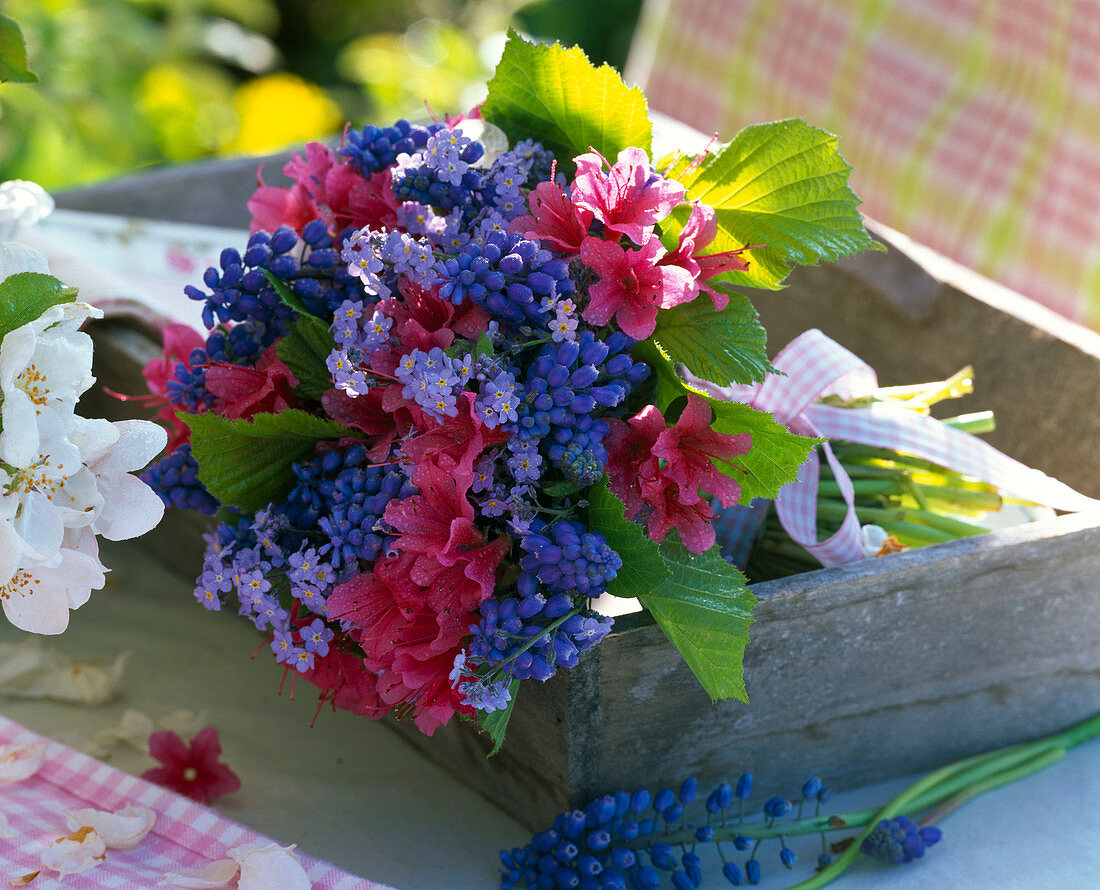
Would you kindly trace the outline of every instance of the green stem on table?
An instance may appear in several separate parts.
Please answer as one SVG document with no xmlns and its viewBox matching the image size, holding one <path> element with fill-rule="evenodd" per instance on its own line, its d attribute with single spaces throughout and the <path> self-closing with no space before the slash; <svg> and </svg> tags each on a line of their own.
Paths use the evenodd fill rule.
<svg viewBox="0 0 1100 890">
<path fill-rule="evenodd" d="M 996 427 L 994 412 L 990 410 L 985 410 L 943 419 L 942 423 L 955 429 L 972 434 L 983 434 L 995 431 Z"/>
</svg>

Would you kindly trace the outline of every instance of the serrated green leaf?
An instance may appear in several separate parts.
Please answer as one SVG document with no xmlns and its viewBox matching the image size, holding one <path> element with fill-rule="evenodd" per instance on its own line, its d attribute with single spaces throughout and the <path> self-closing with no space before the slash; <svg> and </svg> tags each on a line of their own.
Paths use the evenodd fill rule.
<svg viewBox="0 0 1100 890">
<path fill-rule="evenodd" d="M 606 478 L 591 489 L 588 498 L 588 525 L 592 530 L 600 532 L 622 560 L 622 566 L 606 588 L 607 593 L 622 597 L 636 597 L 653 590 L 670 575 L 656 544 L 648 539 L 642 526 L 624 517 L 624 503 L 609 490 Z"/>
<path fill-rule="evenodd" d="M 491 757 L 498 753 L 504 743 L 506 729 L 513 711 L 520 682 L 519 680 L 513 680 L 509 687 L 510 699 L 506 708 L 488 713 L 479 712 L 478 722 L 481 729 L 489 736 L 493 743 L 492 748 L 486 756 Z"/>
<path fill-rule="evenodd" d="M 692 302 L 659 312 L 653 338 L 672 362 L 683 364 L 696 376 L 721 386 L 762 381 L 767 372 L 774 370 L 766 355 L 766 332 L 752 303 L 743 295 L 726 291 L 730 298 L 729 305 L 720 312 L 715 309 L 711 300 L 702 294 Z"/>
<path fill-rule="evenodd" d="M 17 22 L 7 16 L 0 14 L 0 82 L 33 83 L 38 81 L 38 77 L 28 70 L 26 47 L 22 32 Z"/>
<path fill-rule="evenodd" d="M 513 29 L 509 31 L 504 53 L 488 86 L 488 95 L 481 108 L 482 117 L 505 132 L 512 144 L 527 137 L 539 141 L 556 156 L 560 168 L 570 176 L 573 170 L 572 158 L 593 147 L 613 162 L 620 150 L 634 145 L 649 151 L 652 135 L 645 99 L 640 89 L 626 87 L 617 71 L 605 64 L 596 69 L 578 46 L 567 50 L 559 45 L 537 45 L 526 42 Z"/>
<path fill-rule="evenodd" d="M 190 427 L 193 453 L 199 465 L 199 478 L 211 494 L 227 505 L 236 506 L 247 511 L 257 510 L 284 497 L 295 484 L 290 464 L 312 457 L 317 441 L 357 435 L 354 431 L 330 420 L 320 418 L 298 409 L 288 409 L 277 414 L 261 413 L 249 419 L 232 420 L 210 413 L 189 415 L 181 412 L 176 415 Z"/>
<path fill-rule="evenodd" d="M 709 400 L 716 414 L 712 427 L 717 433 L 732 434 L 747 432 L 753 436 L 752 447 L 748 453 L 732 459 L 733 467 L 723 462 L 715 462 L 719 469 L 739 482 L 741 489 L 740 504 L 748 504 L 754 497 L 775 498 L 782 487 L 797 478 L 799 467 L 805 462 L 811 448 L 826 440 L 802 436 L 792 433 L 769 413 L 757 410 L 743 403 Z"/>
<path fill-rule="evenodd" d="M 749 639 L 749 628 L 756 599 L 747 588 L 744 576 L 722 558 L 717 546 L 699 556 L 688 552 L 673 531 L 659 549 L 669 571 L 669 577 L 653 591 L 640 597 L 642 603 L 678 650 L 712 700 L 732 698 L 748 701 L 743 676 L 743 653 Z"/>
<path fill-rule="evenodd" d="M 328 327 L 321 320 L 309 315 L 301 315 L 291 324 L 289 334 L 276 343 L 276 352 L 298 380 L 297 392 L 305 397 L 319 401 L 324 393 L 333 388 L 333 381 L 327 367 L 326 361 L 334 346 L 333 337 Z"/>
<path fill-rule="evenodd" d="M 73 301 L 77 293 L 76 289 L 65 285 L 57 279 L 49 275 L 31 272 L 23 272 L 9 276 L 0 283 L 0 337 L 38 318 L 50 307 Z"/>
<path fill-rule="evenodd" d="M 860 201 L 847 184 L 851 169 L 837 151 L 837 137 L 797 119 L 749 126 L 732 141 L 693 169 L 685 156 L 674 163 L 668 175 L 683 182 L 690 196 L 715 208 L 719 232 L 705 252 L 714 253 L 754 245 L 765 247 L 745 253 L 750 262 L 749 270 L 724 273 L 723 278 L 738 285 L 778 289 L 793 266 L 815 264 L 822 260 L 832 261 L 865 249 L 882 249 L 869 235 L 857 210 Z M 687 219 L 687 207 L 677 210 L 666 229 L 678 231 Z"/>
</svg>

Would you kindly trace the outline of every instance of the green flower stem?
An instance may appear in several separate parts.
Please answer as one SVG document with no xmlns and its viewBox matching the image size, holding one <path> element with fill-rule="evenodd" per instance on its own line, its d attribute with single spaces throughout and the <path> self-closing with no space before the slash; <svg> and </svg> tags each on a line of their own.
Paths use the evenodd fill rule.
<svg viewBox="0 0 1100 890">
<path fill-rule="evenodd" d="M 1000 495 L 992 491 L 987 491 L 950 485 L 937 485 L 915 482 L 914 486 L 927 499 L 938 503 L 947 504 L 967 510 L 987 512 L 999 511 L 1005 502 Z"/>
<path fill-rule="evenodd" d="M 989 410 L 942 419 L 941 423 L 961 431 L 973 434 L 983 434 L 995 431 L 996 427 L 994 412 Z"/>
</svg>

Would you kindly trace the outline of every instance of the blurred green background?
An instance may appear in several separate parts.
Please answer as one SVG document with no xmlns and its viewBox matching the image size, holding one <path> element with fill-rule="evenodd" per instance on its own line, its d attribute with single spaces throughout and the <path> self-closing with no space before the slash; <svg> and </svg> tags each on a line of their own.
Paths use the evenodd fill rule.
<svg viewBox="0 0 1100 890">
<path fill-rule="evenodd" d="M 592 60 L 623 67 L 642 0 L 378 0 L 5 0 L 4 13 L 19 22 L 27 43 L 29 66 L 38 84 L 0 84 L 0 179 L 30 179 L 53 191 L 117 176 L 144 167 L 224 154 L 266 153 L 339 132 L 346 120 L 356 126 L 465 111 L 484 97 L 484 84 L 500 55 L 509 25 L 534 38 L 581 44 Z"/>
</svg>

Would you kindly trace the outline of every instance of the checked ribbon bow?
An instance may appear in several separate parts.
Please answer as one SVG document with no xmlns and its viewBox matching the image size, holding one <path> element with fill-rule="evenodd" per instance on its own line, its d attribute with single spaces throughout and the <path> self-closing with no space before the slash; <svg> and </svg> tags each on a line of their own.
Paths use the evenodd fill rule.
<svg viewBox="0 0 1100 890">
<path fill-rule="evenodd" d="M 1100 501 L 1084 496 L 1070 487 L 1003 454 L 980 439 L 895 403 L 879 402 L 865 408 L 843 408 L 820 403 L 819 399 L 832 394 L 846 400 L 869 396 L 878 386 L 875 371 L 857 356 L 816 329 L 808 330 L 787 345 L 774 360 L 773 366 L 786 375 L 768 374 L 762 384 L 705 387 L 714 397 L 743 403 L 771 413 L 794 433 L 891 449 L 933 462 L 964 475 L 976 477 L 1018 497 L 1063 511 L 1076 512 L 1100 509 Z M 801 467 L 797 479 L 783 488 L 775 502 L 776 514 L 789 536 L 827 567 L 861 560 L 862 544 L 851 481 L 826 441 L 819 448 L 832 470 L 848 510 L 839 530 L 819 543 L 816 511 L 820 465 L 817 447 Z"/>
</svg>

